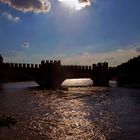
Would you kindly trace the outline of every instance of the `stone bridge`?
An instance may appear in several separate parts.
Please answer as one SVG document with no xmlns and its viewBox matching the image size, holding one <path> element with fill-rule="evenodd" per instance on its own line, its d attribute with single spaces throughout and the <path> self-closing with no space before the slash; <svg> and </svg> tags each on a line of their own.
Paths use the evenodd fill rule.
<svg viewBox="0 0 140 140">
<path fill-rule="evenodd" d="M 42 62 L 39 64 L 31 64 L 13 63 L 0 63 L 0 67 L 1 79 L 5 75 L 9 74 L 13 72 L 20 72 L 29 76 L 31 80 L 35 81 L 36 82 L 42 87 L 50 89 L 56 88 L 55 89 L 60 87 L 62 82 L 66 79 L 77 78 L 91 78 L 89 79 L 93 80 L 94 86 L 107 86 L 109 85 L 109 81 L 111 78 L 111 68 L 108 67 L 108 63 L 104 62 L 104 63 L 93 64 L 92 66 L 86 66 L 68 65 L 61 65 L 61 61 L 59 60 L 48 60 L 44 61 L 40 61 Z"/>
</svg>

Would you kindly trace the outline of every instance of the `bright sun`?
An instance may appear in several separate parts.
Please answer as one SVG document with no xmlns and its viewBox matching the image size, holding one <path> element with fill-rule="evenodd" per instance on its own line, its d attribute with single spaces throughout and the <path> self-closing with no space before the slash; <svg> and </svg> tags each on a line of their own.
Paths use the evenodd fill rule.
<svg viewBox="0 0 140 140">
<path fill-rule="evenodd" d="M 80 10 L 86 7 L 86 6 L 90 6 L 90 0 L 58 0 L 58 1 L 63 3 L 64 4 L 68 7 L 76 10 Z"/>
</svg>

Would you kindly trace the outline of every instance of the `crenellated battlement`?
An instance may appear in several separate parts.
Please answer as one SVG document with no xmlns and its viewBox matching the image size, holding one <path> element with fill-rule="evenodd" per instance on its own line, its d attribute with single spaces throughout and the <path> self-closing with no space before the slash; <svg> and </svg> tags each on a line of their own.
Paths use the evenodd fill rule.
<svg viewBox="0 0 140 140">
<path fill-rule="evenodd" d="M 32 69 L 37 68 L 37 70 L 40 66 L 40 64 L 36 64 L 22 63 L 5 63 L 1 64 L 1 67 L 6 68 L 17 68 L 24 69 L 26 68 L 29 69 L 27 68 Z"/>
<path fill-rule="evenodd" d="M 1 65 L 0 67 L 9 68 L 18 68 L 23 69 L 21 68 L 26 69 L 24 68 L 31 69 L 35 69 L 47 67 L 52 67 L 53 65 L 53 69 L 55 66 L 56 68 L 60 67 L 66 69 L 72 70 L 76 70 L 79 71 L 77 70 L 85 71 L 83 70 L 88 71 L 92 70 L 95 71 L 102 70 L 104 71 L 110 69 L 108 68 L 108 64 L 107 62 L 94 64 L 92 66 L 88 66 L 74 65 L 61 65 L 61 61 L 59 60 L 43 60 L 42 59 L 41 64 L 37 64 L 21 63 L 4 63 L 0 64 Z"/>
<path fill-rule="evenodd" d="M 62 67 L 66 69 L 77 70 L 94 70 L 92 71 L 97 70 L 105 70 L 103 71 L 108 70 L 108 63 L 106 62 L 103 63 L 101 63 L 93 64 L 92 66 L 88 66 L 74 65 L 62 65 Z"/>
<path fill-rule="evenodd" d="M 105 62 L 101 63 L 93 64 L 92 67 L 93 70 L 100 70 L 105 71 L 109 69 L 108 64 L 107 62 Z"/>
<path fill-rule="evenodd" d="M 50 65 L 55 65 L 60 66 L 61 64 L 61 60 L 42 60 L 41 62 L 41 66 Z"/>
<path fill-rule="evenodd" d="M 65 65 L 61 66 L 65 69 L 76 70 L 92 70 L 92 67 L 91 66 L 87 66 L 73 65 Z"/>
</svg>

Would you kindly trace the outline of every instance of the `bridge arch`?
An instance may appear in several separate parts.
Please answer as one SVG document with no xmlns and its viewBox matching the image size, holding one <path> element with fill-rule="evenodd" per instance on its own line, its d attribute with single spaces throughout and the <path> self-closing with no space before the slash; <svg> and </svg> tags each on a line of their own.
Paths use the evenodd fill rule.
<svg viewBox="0 0 140 140">
<path fill-rule="evenodd" d="M 61 84 L 62 87 L 72 87 L 75 86 L 73 87 L 79 86 L 84 87 L 93 86 L 93 80 L 90 78 L 73 78 L 69 79 L 65 79 Z"/>
<path fill-rule="evenodd" d="M 0 75 L 0 79 L 1 81 L 0 82 L 5 82 L 3 83 L 8 82 L 17 82 L 20 81 L 18 82 L 25 81 L 33 81 L 37 84 L 39 85 L 36 81 L 33 76 L 23 71 L 17 70 L 5 70 L 1 71 Z"/>
</svg>

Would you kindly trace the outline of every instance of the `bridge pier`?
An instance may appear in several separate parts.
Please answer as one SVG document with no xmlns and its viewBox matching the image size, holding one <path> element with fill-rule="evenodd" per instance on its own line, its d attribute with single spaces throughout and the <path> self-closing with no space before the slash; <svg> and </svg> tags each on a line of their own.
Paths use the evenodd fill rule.
<svg viewBox="0 0 140 140">
<path fill-rule="evenodd" d="M 109 77 L 110 74 L 109 73 L 108 63 L 104 62 L 105 63 L 98 63 L 97 65 L 93 64 L 93 79 L 92 77 L 94 85 L 95 86 L 109 86 L 110 75 Z"/>
<path fill-rule="evenodd" d="M 94 79 L 94 83 L 93 86 L 106 86 L 104 87 L 109 86 L 109 80 L 104 79 L 106 80 L 96 79 Z"/>
<path fill-rule="evenodd" d="M 41 80 L 37 83 L 43 88 L 50 89 L 57 89 L 61 87 L 61 82 L 62 84 L 63 80 L 53 79 L 43 79 L 45 80 Z"/>
</svg>

